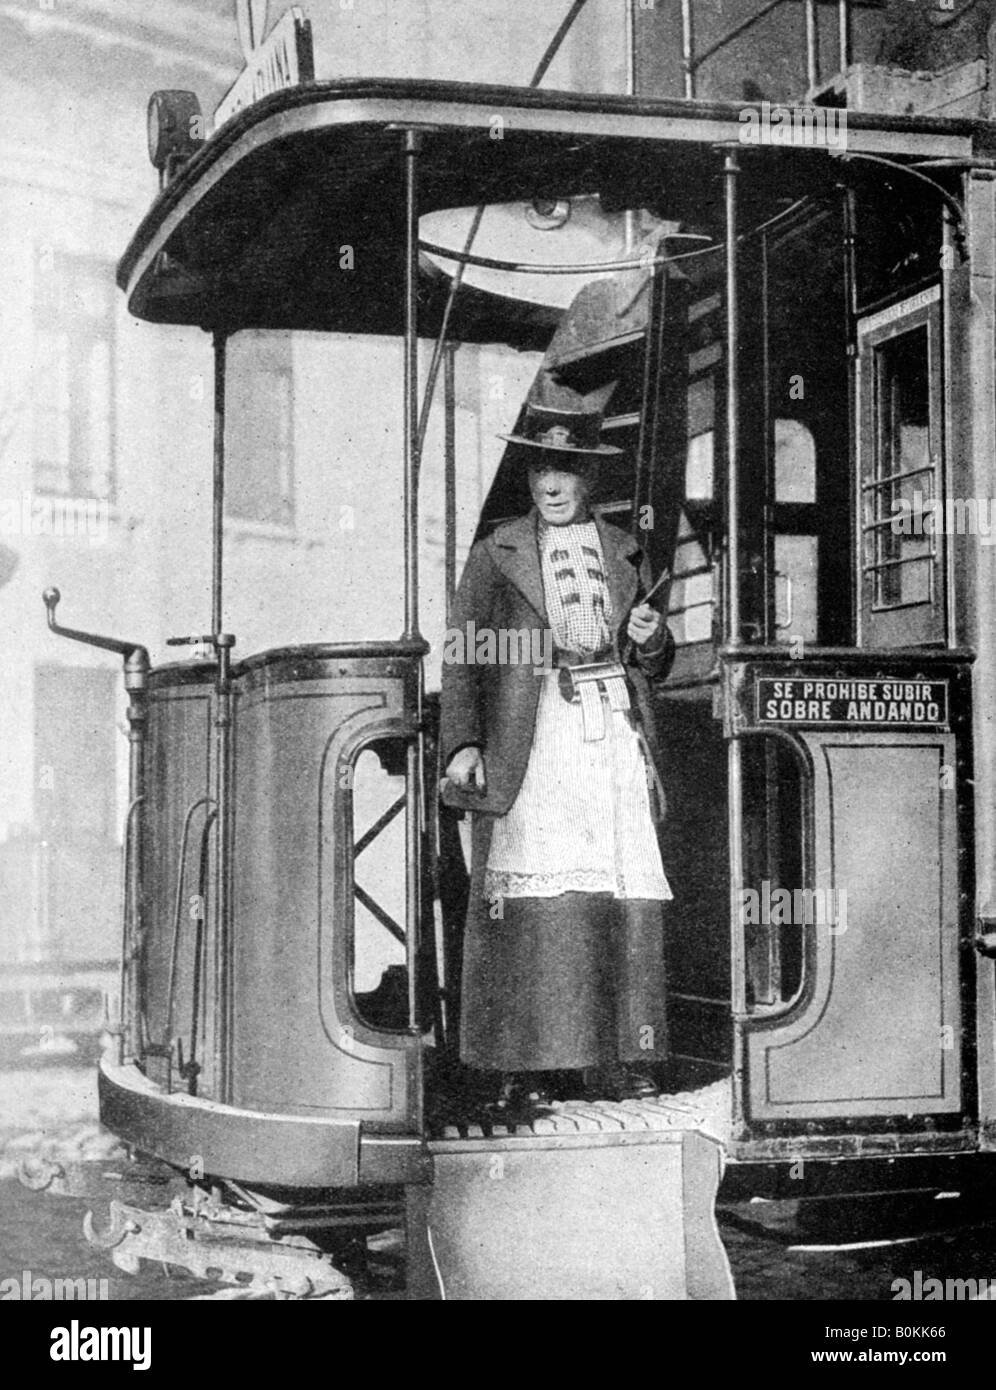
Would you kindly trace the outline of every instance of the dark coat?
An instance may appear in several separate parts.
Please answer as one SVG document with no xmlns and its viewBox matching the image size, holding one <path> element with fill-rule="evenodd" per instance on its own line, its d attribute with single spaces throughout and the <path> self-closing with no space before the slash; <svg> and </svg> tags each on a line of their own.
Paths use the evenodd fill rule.
<svg viewBox="0 0 996 1390">
<path fill-rule="evenodd" d="M 532 662 L 476 664 L 473 649 L 463 652 L 464 660 L 443 659 L 440 746 L 442 771 L 459 749 L 472 745 L 480 747 L 485 759 L 486 795 L 450 788 L 444 798 L 449 805 L 502 816 L 511 808 L 523 780 L 532 744 L 541 680 Z M 551 626 L 546 612 L 537 535 L 538 513 L 534 510 L 525 517 L 503 525 L 473 547 L 466 563 L 449 623 L 449 633 L 465 634 L 471 621 L 478 630 L 548 632 Z M 630 612 L 650 586 L 649 565 L 636 539 L 596 515 L 619 652 L 633 648 L 628 673 L 652 753 L 656 750 L 650 718 L 647 679 L 664 679 L 674 658 L 674 643 L 665 623 L 649 645 L 640 650 L 626 641 L 626 628 Z"/>
</svg>

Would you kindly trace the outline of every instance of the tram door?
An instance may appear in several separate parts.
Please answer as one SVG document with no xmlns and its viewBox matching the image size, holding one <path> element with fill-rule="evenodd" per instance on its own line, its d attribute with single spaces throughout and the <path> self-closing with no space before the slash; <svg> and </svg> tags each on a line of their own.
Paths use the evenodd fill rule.
<svg viewBox="0 0 996 1390">
<path fill-rule="evenodd" d="M 741 640 L 801 662 L 813 648 L 851 645 L 852 625 L 848 350 L 841 211 L 824 207 L 804 219 L 749 246 L 742 293 L 748 330 L 743 342 L 744 487 Z M 796 759 L 780 740 L 768 738 L 746 744 L 743 750 L 745 874 L 760 894 L 776 886 L 793 891 L 803 884 L 803 807 Z M 744 995 L 753 1008 L 778 1008 L 799 990 L 803 960 L 801 935 L 769 911 L 744 912 Z"/>
<path fill-rule="evenodd" d="M 662 701 L 660 729 L 671 812 L 664 825 L 664 854 L 675 897 L 668 910 L 668 956 L 672 1045 L 680 1071 L 678 1085 L 702 1084 L 728 1072 L 734 1044 L 730 1023 L 731 999 L 741 992 L 751 1009 L 777 1008 L 796 994 L 802 977 L 802 938 L 764 915 L 744 925 L 744 958 L 731 969 L 729 902 L 728 746 L 716 684 L 717 652 L 723 640 L 719 606 L 724 454 L 725 318 L 722 288 L 714 274 L 705 273 L 692 288 L 688 312 L 687 445 L 682 509 L 673 558 L 668 621 L 677 644 L 677 660 Z M 742 251 L 742 338 L 741 639 L 747 646 L 793 662 L 817 646 L 842 646 L 851 642 L 851 532 L 849 514 L 848 363 L 839 212 L 826 208 L 768 238 L 748 240 Z M 798 886 L 803 876 L 802 796 L 795 756 L 775 738 L 745 742 L 741 768 L 745 883 Z M 803 282 L 810 290 L 805 301 L 797 291 Z"/>
<path fill-rule="evenodd" d="M 745 268 L 742 384 L 741 650 L 722 656 L 723 714 L 730 755 L 731 926 L 735 1101 L 741 1156 L 842 1152 L 859 1132 L 869 1150 L 904 1143 L 957 1148 L 969 1145 L 961 1000 L 965 926 L 957 846 L 971 710 L 967 664 L 946 647 L 944 570 L 937 540 L 895 520 L 943 491 L 943 403 L 939 288 L 928 286 L 851 318 L 845 293 L 842 218 L 831 208 L 754 248 Z"/>
</svg>

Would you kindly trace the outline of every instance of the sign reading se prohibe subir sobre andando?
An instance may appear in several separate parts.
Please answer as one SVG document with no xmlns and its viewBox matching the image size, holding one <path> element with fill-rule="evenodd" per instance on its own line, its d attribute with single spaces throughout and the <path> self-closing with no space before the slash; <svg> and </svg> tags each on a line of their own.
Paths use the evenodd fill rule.
<svg viewBox="0 0 996 1390">
<path fill-rule="evenodd" d="M 829 678 L 804 674 L 789 678 L 759 677 L 755 679 L 755 712 L 757 721 L 762 724 L 849 727 L 891 727 L 937 729 L 949 727 L 948 681 L 892 678 Z"/>
</svg>

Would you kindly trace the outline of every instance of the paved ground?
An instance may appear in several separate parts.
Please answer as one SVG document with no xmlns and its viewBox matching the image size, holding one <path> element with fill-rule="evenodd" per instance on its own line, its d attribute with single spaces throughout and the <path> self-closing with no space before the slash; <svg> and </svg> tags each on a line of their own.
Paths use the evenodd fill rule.
<svg viewBox="0 0 996 1390">
<path fill-rule="evenodd" d="M 892 1288 L 896 1280 L 914 1282 L 917 1269 L 923 1278 L 992 1280 L 996 1296 L 996 1209 L 980 1213 L 976 1204 L 954 1197 L 939 1200 L 905 1195 L 898 1199 L 864 1198 L 844 1203 L 814 1204 L 789 1202 L 743 1204 L 720 1210 L 720 1226 L 740 1300 L 772 1300 L 811 1301 L 832 1300 L 893 1301 L 902 1288 Z"/>
<path fill-rule="evenodd" d="M 894 1280 L 921 1278 L 993 1280 L 996 1293 L 996 1195 L 988 1212 L 955 1196 L 928 1200 L 903 1195 L 893 1200 L 866 1199 L 816 1205 L 791 1202 L 739 1204 L 720 1209 L 720 1227 L 741 1301 L 892 1300 Z M 0 1073 L 0 1279 L 21 1275 L 26 1269 L 43 1276 L 106 1279 L 111 1299 L 183 1300 L 211 1291 L 191 1277 L 145 1263 L 138 1277 L 116 1271 L 106 1254 L 87 1245 L 81 1228 L 88 1202 L 28 1191 L 15 1180 L 18 1166 L 25 1157 L 108 1158 L 115 1154 L 114 1140 L 96 1124 L 96 1092 L 93 1071 L 62 1067 Z M 383 1280 L 377 1297 L 389 1296 L 390 1280 Z"/>
</svg>

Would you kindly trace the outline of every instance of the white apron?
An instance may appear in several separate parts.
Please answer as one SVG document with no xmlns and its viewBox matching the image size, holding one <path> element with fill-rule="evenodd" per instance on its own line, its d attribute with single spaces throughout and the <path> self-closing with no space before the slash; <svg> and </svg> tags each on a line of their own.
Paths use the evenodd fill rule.
<svg viewBox="0 0 996 1390">
<path fill-rule="evenodd" d="M 616 898 L 670 900 L 673 896 L 665 876 L 651 812 L 647 767 L 638 736 L 625 711 L 611 710 L 607 697 L 602 696 L 605 736 L 585 742 L 581 705 L 565 701 L 558 688 L 557 669 L 536 677 L 543 681 L 529 761 L 518 796 L 506 815 L 496 819 L 485 874 L 486 898 L 553 897 L 567 892 L 610 893 Z"/>
</svg>

